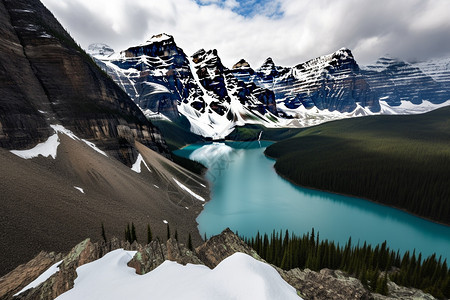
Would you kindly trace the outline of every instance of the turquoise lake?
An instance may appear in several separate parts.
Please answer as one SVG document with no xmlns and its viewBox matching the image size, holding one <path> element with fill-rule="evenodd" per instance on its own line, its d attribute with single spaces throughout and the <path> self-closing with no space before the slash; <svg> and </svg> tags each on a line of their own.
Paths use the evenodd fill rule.
<svg viewBox="0 0 450 300">
<path fill-rule="evenodd" d="M 320 239 L 333 240 L 343 245 L 351 235 L 353 243 L 363 244 L 364 240 L 373 245 L 380 244 L 386 240 L 390 248 L 402 252 L 415 250 L 427 256 L 433 253 L 450 259 L 450 227 L 434 223 L 411 215 L 402 211 L 361 199 L 308 189 L 296 186 L 277 175 L 273 167 L 275 161 L 264 156 L 263 151 L 272 142 L 233 142 L 201 144 L 191 145 L 175 152 L 178 155 L 191 158 L 204 164 L 209 169 L 207 175 L 211 188 L 211 199 L 197 219 L 200 233 L 209 236 L 217 234 L 227 227 L 245 236 L 254 236 L 257 231 L 271 233 L 274 229 L 278 231 L 287 229 L 298 234 L 309 232 L 313 229 L 320 234 Z"/>
</svg>

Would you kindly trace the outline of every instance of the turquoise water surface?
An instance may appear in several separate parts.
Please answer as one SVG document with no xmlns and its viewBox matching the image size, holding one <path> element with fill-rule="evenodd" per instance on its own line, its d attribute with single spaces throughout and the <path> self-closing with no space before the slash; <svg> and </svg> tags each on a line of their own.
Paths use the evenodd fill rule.
<svg viewBox="0 0 450 300">
<path fill-rule="evenodd" d="M 178 155 L 191 158 L 204 164 L 208 169 L 207 177 L 211 184 L 211 199 L 197 219 L 200 233 L 209 236 L 217 234 L 227 227 L 246 236 L 254 236 L 257 231 L 271 233 L 274 229 L 278 231 L 287 229 L 298 234 L 302 234 L 312 230 L 319 231 L 321 239 L 327 239 L 344 244 L 350 236 L 355 244 L 358 240 L 361 245 L 366 241 L 373 245 L 386 241 L 391 249 L 405 251 L 414 249 L 426 256 L 435 253 L 448 259 L 450 255 L 450 227 L 427 221 L 399 210 L 361 199 L 303 188 L 294 185 L 277 175 L 273 167 L 275 161 L 263 156 L 264 149 L 272 143 L 263 141 L 256 142 L 235 142 L 200 144 L 191 145 L 175 152 Z"/>
</svg>

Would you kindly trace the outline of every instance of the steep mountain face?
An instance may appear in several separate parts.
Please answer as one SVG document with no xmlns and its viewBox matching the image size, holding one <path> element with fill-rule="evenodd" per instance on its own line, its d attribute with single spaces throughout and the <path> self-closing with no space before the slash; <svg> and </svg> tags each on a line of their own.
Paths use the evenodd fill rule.
<svg viewBox="0 0 450 300">
<path fill-rule="evenodd" d="M 129 48 L 118 55 L 107 56 L 98 54 L 97 47 L 93 46 L 91 54 L 95 59 L 99 66 L 109 74 L 130 96 L 150 118 L 159 118 L 164 117 L 174 121 L 178 120 L 180 114 L 185 116 L 190 122 L 192 131 L 205 137 L 224 138 L 233 128 L 237 124 L 243 125 L 247 122 L 255 122 L 271 123 L 267 116 L 275 117 L 277 113 L 275 98 L 272 91 L 259 87 L 253 83 L 246 83 L 235 78 L 231 73 L 221 62 L 216 50 L 199 50 L 190 58 L 176 45 L 173 37 L 165 34 L 160 34 L 153 37 L 141 45 Z"/>
<path fill-rule="evenodd" d="M 350 50 L 343 48 L 332 54 L 307 61 L 292 68 L 285 68 L 276 66 L 272 59 L 268 58 L 258 70 L 254 71 L 247 65 L 240 66 L 235 64 L 234 75 L 248 82 L 252 82 L 271 90 L 275 93 L 278 109 L 289 115 L 295 116 L 295 112 L 300 106 L 309 109 L 315 107 L 321 110 L 344 112 L 353 112 L 359 105 L 377 113 L 380 109 L 378 100 L 363 76 Z"/>
<path fill-rule="evenodd" d="M 362 72 L 368 83 L 379 99 L 391 106 L 399 106 L 402 102 L 406 101 L 419 106 L 425 100 L 435 104 L 440 104 L 450 99 L 449 95 L 450 91 L 448 83 L 450 79 L 449 73 L 445 74 L 445 70 L 438 72 L 433 72 L 433 64 L 423 64 L 422 66 L 427 72 L 436 74 L 436 79 L 422 71 L 420 65 L 416 66 L 412 64 L 399 60 L 390 58 L 380 58 L 374 65 L 370 65 L 364 68 Z"/>
<path fill-rule="evenodd" d="M 135 140 L 161 153 L 168 153 L 167 148 L 157 129 L 152 125 L 124 91 L 108 78 L 70 37 L 47 9 L 37 0 L 25 0 L 13 1 L 5 0 L 0 3 L 1 43 L 0 67 L 2 80 L 0 82 L 0 146 L 10 149 L 23 149 L 44 141 L 53 131 L 49 125 L 60 123 L 81 137 L 95 143 L 109 154 L 130 166 L 136 159 L 137 153 L 133 146 Z"/>
<path fill-rule="evenodd" d="M 435 59 L 428 61 L 416 63 L 412 64 L 412 65 L 421 69 L 424 73 L 433 78 L 437 82 L 441 83 L 443 85 L 448 89 L 450 89 L 450 58 L 443 58 L 441 59 Z"/>
</svg>

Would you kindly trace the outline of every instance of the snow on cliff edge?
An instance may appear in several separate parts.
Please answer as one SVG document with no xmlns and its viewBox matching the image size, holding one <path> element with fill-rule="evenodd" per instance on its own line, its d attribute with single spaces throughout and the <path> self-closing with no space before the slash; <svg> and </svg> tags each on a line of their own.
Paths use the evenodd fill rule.
<svg viewBox="0 0 450 300">
<path fill-rule="evenodd" d="M 295 289 L 283 280 L 273 267 L 269 265 L 256 260 L 244 253 L 236 253 L 222 261 L 217 267 L 212 270 L 205 266 L 189 264 L 184 266 L 172 261 L 166 261 L 154 270 L 144 275 L 137 275 L 134 269 L 127 266 L 128 261 L 133 257 L 136 251 L 127 251 L 121 249 L 110 252 L 98 260 L 77 268 L 78 277 L 76 278 L 74 288 L 59 296 L 57 300 L 90 299 L 193 299 L 302 299 L 297 296 Z"/>
</svg>

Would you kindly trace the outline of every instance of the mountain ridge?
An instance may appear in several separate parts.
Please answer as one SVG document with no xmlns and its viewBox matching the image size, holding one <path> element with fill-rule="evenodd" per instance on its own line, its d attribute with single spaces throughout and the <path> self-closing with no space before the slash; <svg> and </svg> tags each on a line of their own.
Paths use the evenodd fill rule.
<svg viewBox="0 0 450 300">
<path fill-rule="evenodd" d="M 321 56 L 290 67 L 277 66 L 269 56 L 258 69 L 253 69 L 245 59 L 240 59 L 230 70 L 222 64 L 217 50 L 199 50 L 189 57 L 183 53 L 182 58 L 177 58 L 175 54 L 183 50 L 176 46 L 174 37 L 166 34 L 160 34 L 153 37 L 141 45 L 131 47 L 115 57 L 95 56 L 99 63 L 119 84 L 130 80 L 142 85 L 146 82 L 151 84 L 157 78 L 160 89 L 164 89 L 168 98 L 171 113 L 154 105 L 162 101 L 139 95 L 146 100 L 136 101 L 150 118 L 166 117 L 176 122 L 180 113 L 191 122 L 191 131 L 204 137 L 218 139 L 225 137 L 237 126 L 248 124 L 259 124 L 268 127 L 305 127 L 336 119 L 377 114 L 407 114 L 424 112 L 448 104 L 450 75 L 444 69 L 434 68 L 432 63 L 428 64 L 416 65 L 403 62 L 400 67 L 391 66 L 389 73 L 378 67 L 366 66 L 360 67 L 349 49 L 342 48 L 328 55 Z M 127 64 L 122 64 L 132 56 L 148 60 L 163 60 L 163 70 L 154 62 L 145 62 L 150 70 L 160 70 L 156 76 L 137 69 L 131 77 Z M 176 72 L 181 59 L 185 74 L 173 75 L 170 70 Z M 109 68 L 104 65 L 113 64 L 117 67 Z M 130 95 L 137 95 L 132 90 Z M 421 79 L 425 80 L 422 87 Z M 429 71 L 422 71 L 421 67 Z M 164 50 L 154 51 L 160 48 Z M 400 80 L 402 84 L 397 86 Z"/>
</svg>

